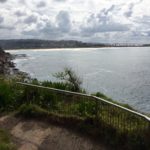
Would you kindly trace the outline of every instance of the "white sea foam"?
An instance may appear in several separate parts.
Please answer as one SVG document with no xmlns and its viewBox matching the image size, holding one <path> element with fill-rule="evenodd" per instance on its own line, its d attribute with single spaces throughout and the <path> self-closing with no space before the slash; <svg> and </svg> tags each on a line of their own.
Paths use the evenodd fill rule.
<svg viewBox="0 0 150 150">
<path fill-rule="evenodd" d="M 26 49 L 12 50 L 6 50 L 6 52 L 13 53 L 20 52 L 20 53 L 24 51 L 28 51 L 37 52 L 41 51 L 41 52 L 45 51 L 43 52 L 50 51 L 84 51 L 91 50 L 95 50 L 102 49 L 100 50 L 106 49 L 108 48 L 51 48 L 49 49 Z"/>
</svg>

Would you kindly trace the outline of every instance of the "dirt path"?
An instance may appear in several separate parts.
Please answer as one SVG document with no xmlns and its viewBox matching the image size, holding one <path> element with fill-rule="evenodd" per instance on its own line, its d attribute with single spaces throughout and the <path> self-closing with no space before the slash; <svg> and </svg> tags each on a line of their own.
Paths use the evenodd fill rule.
<svg viewBox="0 0 150 150">
<path fill-rule="evenodd" d="M 79 136 L 79 135 L 72 132 L 71 131 L 61 127 L 56 127 L 56 126 L 45 123 L 39 122 L 41 121 L 24 120 L 13 117 L 7 116 L 0 118 L 0 127 L 7 129 L 11 134 L 13 138 L 13 142 L 17 145 L 18 149 L 19 150 L 106 150 L 105 148 L 100 145 L 96 143 L 94 143 L 87 138 Z"/>
</svg>

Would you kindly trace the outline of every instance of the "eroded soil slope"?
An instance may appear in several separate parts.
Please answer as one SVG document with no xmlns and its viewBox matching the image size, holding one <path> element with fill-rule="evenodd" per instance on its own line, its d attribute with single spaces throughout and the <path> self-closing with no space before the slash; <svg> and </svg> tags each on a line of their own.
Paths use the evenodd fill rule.
<svg viewBox="0 0 150 150">
<path fill-rule="evenodd" d="M 105 150 L 105 148 L 99 144 L 98 143 L 94 143 L 89 139 L 78 135 L 71 131 L 61 127 L 56 126 L 46 123 L 38 121 L 32 120 L 25 120 L 10 116 L 0 117 L 0 128 L 3 128 L 7 130 L 11 133 L 13 142 L 16 144 L 18 149 L 21 150 Z"/>
</svg>

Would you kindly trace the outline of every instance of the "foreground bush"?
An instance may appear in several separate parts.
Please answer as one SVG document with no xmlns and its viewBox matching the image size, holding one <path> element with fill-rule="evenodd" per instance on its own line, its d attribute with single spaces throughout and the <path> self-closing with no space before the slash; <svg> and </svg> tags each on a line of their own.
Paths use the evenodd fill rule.
<svg viewBox="0 0 150 150">
<path fill-rule="evenodd" d="M 0 80 L 0 112 L 7 111 L 12 111 L 16 109 L 17 103 L 17 99 L 18 101 L 20 94 L 18 93 L 20 92 L 15 89 L 15 85 L 14 82 L 7 80 Z"/>
</svg>

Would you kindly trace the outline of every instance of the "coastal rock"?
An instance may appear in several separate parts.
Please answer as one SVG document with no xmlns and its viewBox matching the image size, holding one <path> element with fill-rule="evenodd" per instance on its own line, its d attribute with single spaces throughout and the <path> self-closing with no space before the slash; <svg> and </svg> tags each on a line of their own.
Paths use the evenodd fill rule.
<svg viewBox="0 0 150 150">
<path fill-rule="evenodd" d="M 15 57 L 11 55 L 12 54 L 6 53 L 0 46 L 0 75 L 20 75 L 25 76 L 26 74 L 26 73 L 19 71 L 16 67 L 15 69 L 15 65 L 12 61 L 12 59 Z"/>
<path fill-rule="evenodd" d="M 2 49 L 1 47 L 0 50 L 0 74 L 8 74 L 10 70 L 10 68 L 14 66 L 12 62 L 11 61 L 11 55 L 7 53 L 5 53 Z"/>
</svg>

